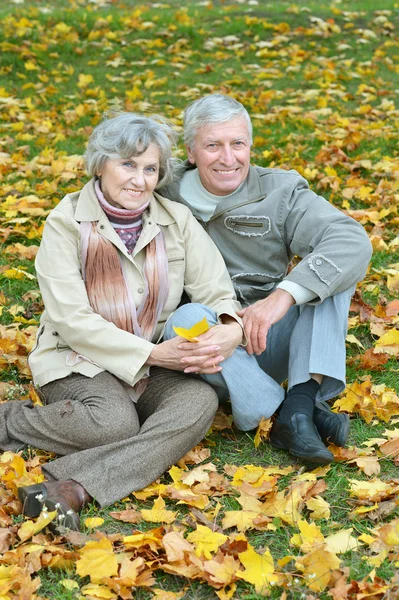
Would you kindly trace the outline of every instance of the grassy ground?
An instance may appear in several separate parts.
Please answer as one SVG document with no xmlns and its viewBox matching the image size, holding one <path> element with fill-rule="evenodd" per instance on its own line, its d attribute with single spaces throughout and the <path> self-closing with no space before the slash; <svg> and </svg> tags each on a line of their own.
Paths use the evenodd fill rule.
<svg viewBox="0 0 399 600">
<path fill-rule="evenodd" d="M 60 0 L 56 2 L 14 0 L 0 6 L 0 128 L 0 240 L 3 246 L 0 261 L 1 398 L 9 401 L 32 394 L 26 362 L 42 307 L 33 266 L 34 249 L 20 249 L 39 245 L 43 220 L 65 193 L 79 189 L 86 180 L 81 157 L 90 132 L 105 110 L 113 107 L 166 115 L 180 130 L 184 106 L 203 94 L 215 91 L 231 94 L 245 104 L 253 117 L 255 136 L 253 163 L 297 169 L 321 195 L 359 220 L 366 228 L 376 248 L 368 275 L 357 292 L 367 306 L 353 305 L 348 342 L 348 382 L 363 384 L 369 375 L 372 384 L 398 391 L 397 342 L 387 346 L 383 355 L 373 353 L 384 333 L 397 329 L 397 313 L 385 310 L 398 295 L 399 260 L 398 223 L 398 145 L 399 3 L 394 1 L 345 0 L 333 2 L 185 2 L 159 2 Z M 350 443 L 355 449 L 341 456 L 321 478 L 326 483 L 321 495 L 330 505 L 331 517 L 316 521 L 325 537 L 338 530 L 352 528 L 355 538 L 385 524 L 394 526 L 399 515 L 396 489 L 377 493 L 376 477 L 388 483 L 398 475 L 395 454 L 387 459 L 375 445 L 370 451 L 381 471 L 367 474 L 351 461 L 364 452 L 369 439 L 386 437 L 385 428 L 395 429 L 395 424 L 353 415 Z M 323 589 L 315 589 L 293 562 L 277 567 L 285 576 L 276 586 L 260 588 L 241 580 L 232 598 L 256 599 L 268 593 L 273 598 L 328 598 L 395 597 L 398 550 L 397 537 L 386 544 L 387 556 L 375 561 L 376 549 L 368 547 L 339 554 L 346 589 L 332 577 Z M 288 494 L 307 470 L 264 442 L 256 449 L 253 436 L 228 428 L 212 432 L 204 444 L 211 451 L 209 459 L 228 480 L 224 492 L 210 491 L 207 515 L 221 502 L 220 512 L 214 518 L 219 527 L 226 512 L 241 508 L 224 465 L 293 466 L 292 473 L 281 476 L 275 488 Z M 76 599 L 89 579 L 76 576 L 73 561 L 59 570 L 47 568 L 42 556 L 40 566 L 29 563 L 29 577 L 41 577 L 37 594 L 43 598 Z M 249 528 L 245 535 L 260 554 L 268 546 L 275 562 L 289 555 L 297 559 L 305 554 L 290 542 L 299 525 L 274 516 L 271 528 Z M 157 587 L 193 599 L 215 598 L 218 586 L 164 573 L 154 567 Z M 133 529 L 150 529 L 154 523 L 124 524 L 92 506 L 83 515 L 103 517 L 103 533 L 130 535 Z M 393 500 L 390 512 L 375 521 L 354 511 L 356 507 Z M 191 508 L 168 498 L 167 508 L 178 511 L 177 523 L 194 529 L 196 519 Z M 367 499 L 357 498 L 350 488 L 352 478 L 373 484 Z M 111 510 L 133 505 L 140 509 L 151 508 L 154 498 L 139 500 L 132 497 Z M 134 598 L 168 598 L 137 584 Z M 23 455 L 30 474 L 36 468 L 35 457 L 48 458 L 31 449 Z M 369 407 L 386 402 L 383 387 L 369 393 Z M 0 598 L 18 598 L 18 586 L 3 590 L 0 575 Z M 11 545 L 0 562 L 9 566 L 18 545 Z M 17 529 L 22 520 L 15 508 L 12 526 L 4 518 L 0 525 Z M 309 510 L 301 504 L 299 517 L 311 521 Z M 76 580 L 79 588 L 65 589 L 64 579 Z M 3 475 L 4 489 L 14 489 Z M 363 359 L 367 350 L 371 351 L 370 360 Z M 10 501 L 5 491 L 4 507 Z M 184 156 L 182 144 L 176 152 Z M 169 474 L 162 481 L 171 483 Z M 75 551 L 79 544 L 69 543 Z"/>
</svg>

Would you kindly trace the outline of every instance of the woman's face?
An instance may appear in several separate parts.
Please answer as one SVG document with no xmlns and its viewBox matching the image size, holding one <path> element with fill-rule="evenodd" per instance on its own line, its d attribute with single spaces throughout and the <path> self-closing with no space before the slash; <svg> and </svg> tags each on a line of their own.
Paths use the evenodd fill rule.
<svg viewBox="0 0 399 600">
<path fill-rule="evenodd" d="M 101 171 L 98 175 L 101 176 L 101 189 L 105 198 L 111 205 L 129 210 L 135 210 L 147 203 L 153 192 L 159 180 L 159 150 L 156 145 L 150 144 L 145 152 L 140 155 L 127 159 L 107 159 Z"/>
</svg>

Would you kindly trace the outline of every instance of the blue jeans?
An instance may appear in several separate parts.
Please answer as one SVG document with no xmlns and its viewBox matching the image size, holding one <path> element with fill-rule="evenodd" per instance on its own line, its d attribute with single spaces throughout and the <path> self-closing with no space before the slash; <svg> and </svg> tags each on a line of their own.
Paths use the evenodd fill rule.
<svg viewBox="0 0 399 600">
<path fill-rule="evenodd" d="M 237 347 L 233 354 L 222 363 L 222 371 L 212 375 L 200 375 L 218 391 L 219 398 L 226 398 L 230 397 L 234 421 L 238 429 L 245 431 L 253 429 L 258 425 L 262 417 L 268 418 L 273 414 L 284 399 L 284 389 L 260 368 L 255 356 L 250 356 L 243 347 Z M 170 317 L 167 322 L 164 333 L 164 340 L 170 339 L 176 336 L 172 326 L 190 328 L 196 323 L 206 317 L 210 326 L 218 324 L 216 313 L 211 309 L 204 305 L 196 303 L 190 303 L 181 306 Z"/>
<path fill-rule="evenodd" d="M 238 347 L 231 357 L 222 362 L 222 371 L 213 375 L 202 375 L 203 378 L 216 388 L 220 397 L 230 397 L 234 421 L 239 429 L 246 431 L 255 428 L 263 416 L 267 418 L 272 415 L 284 399 L 284 392 L 280 384 L 288 378 L 288 390 L 297 384 L 307 381 L 312 373 L 323 374 L 323 380 L 318 393 L 317 401 L 329 400 L 344 390 L 346 379 L 346 351 L 345 342 L 348 324 L 348 313 L 351 300 L 355 287 L 328 298 L 319 304 L 293 305 L 282 320 L 273 325 L 268 333 L 266 350 L 260 356 L 248 355 L 244 348 Z M 192 303 L 183 305 L 172 314 L 166 325 L 164 339 L 170 339 L 176 335 L 173 330 L 173 325 L 189 328 L 205 316 L 211 326 L 217 324 L 216 313 L 204 305 Z"/>
</svg>

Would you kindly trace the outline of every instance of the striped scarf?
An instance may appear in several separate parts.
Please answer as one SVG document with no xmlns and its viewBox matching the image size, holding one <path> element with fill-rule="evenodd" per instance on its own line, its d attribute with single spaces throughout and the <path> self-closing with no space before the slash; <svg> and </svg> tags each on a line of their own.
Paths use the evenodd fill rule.
<svg viewBox="0 0 399 600">
<path fill-rule="evenodd" d="M 117 248 L 97 231 L 97 222 L 82 222 L 80 226 L 81 234 L 81 257 L 82 271 L 90 304 L 94 311 L 113 323 L 119 328 L 150 341 L 154 334 L 162 311 L 169 293 L 168 264 L 164 236 L 162 230 L 152 239 L 146 247 L 146 258 L 143 272 L 145 283 L 144 293 L 140 305 L 136 308 L 124 271 Z M 145 211 L 149 203 L 135 211 L 130 211 L 113 207 L 105 200 L 98 182 L 96 182 L 95 189 L 99 202 L 106 214 L 111 213 L 112 219 L 117 218 L 133 223 Z"/>
</svg>

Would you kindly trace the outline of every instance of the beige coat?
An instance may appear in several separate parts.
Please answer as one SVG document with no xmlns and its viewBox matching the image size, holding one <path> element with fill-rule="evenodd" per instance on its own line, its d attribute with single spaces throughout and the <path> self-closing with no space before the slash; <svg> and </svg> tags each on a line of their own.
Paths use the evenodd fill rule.
<svg viewBox="0 0 399 600">
<path fill-rule="evenodd" d="M 212 241 L 186 207 L 155 194 L 150 203 L 150 210 L 143 215 L 143 230 L 133 253 L 129 255 L 122 241 L 112 227 L 97 200 L 92 179 L 81 191 L 67 195 L 51 213 L 47 219 L 40 248 L 36 260 L 36 270 L 45 308 L 41 319 L 35 346 L 28 360 L 35 384 L 39 386 L 76 372 L 92 377 L 105 369 L 130 385 L 134 385 L 147 371 L 146 361 L 154 345 L 161 337 L 166 320 L 178 306 L 184 289 L 193 302 L 203 303 L 214 309 L 217 315 L 228 314 L 236 318 L 235 311 L 240 309 L 228 274 L 221 255 Z M 98 231 L 115 245 L 118 250 L 136 307 L 140 304 L 145 285 L 143 274 L 146 246 L 162 228 L 164 234 L 168 259 L 170 291 L 152 341 L 147 341 L 118 328 L 93 311 L 89 303 L 81 271 L 79 225 L 81 221 L 96 221 Z M 81 355 L 77 362 L 72 350 Z"/>
</svg>

